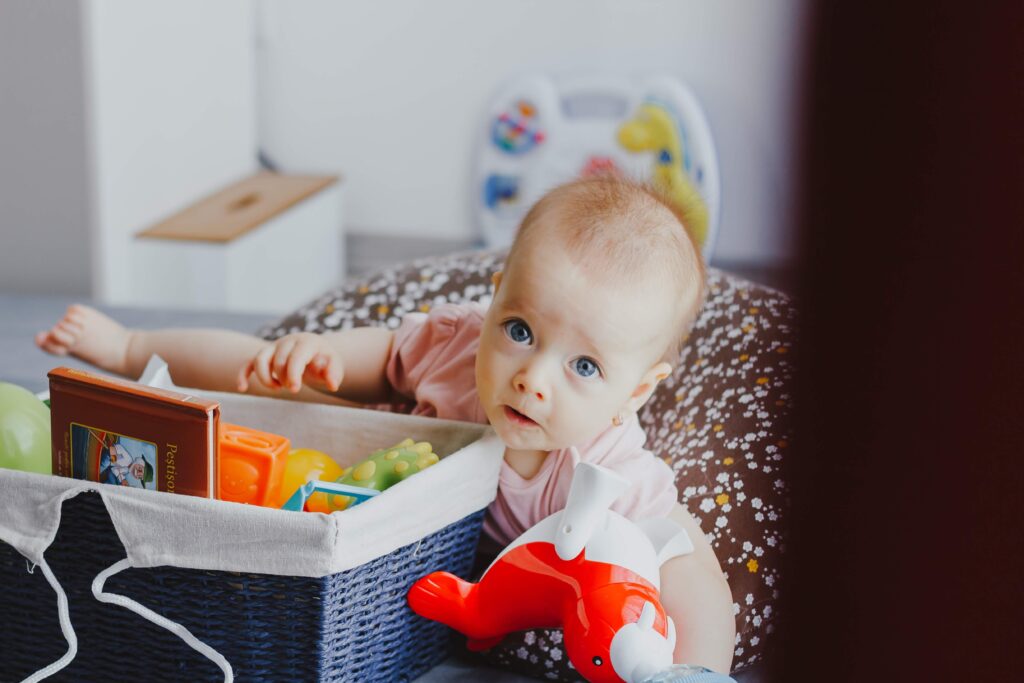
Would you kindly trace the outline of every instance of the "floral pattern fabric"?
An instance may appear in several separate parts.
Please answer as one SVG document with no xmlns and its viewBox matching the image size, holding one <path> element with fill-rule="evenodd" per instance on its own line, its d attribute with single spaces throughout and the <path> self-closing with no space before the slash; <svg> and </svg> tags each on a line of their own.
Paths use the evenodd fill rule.
<svg viewBox="0 0 1024 683">
<path fill-rule="evenodd" d="M 732 590 L 737 631 L 733 670 L 742 670 L 762 658 L 776 622 L 787 493 L 783 468 L 793 436 L 791 431 L 793 371 L 796 336 L 796 310 L 790 298 L 782 293 L 711 268 L 705 304 L 688 337 L 681 359 L 672 376 L 663 381 L 638 416 L 648 435 L 648 448 L 667 462 L 674 471 L 680 500 L 699 522 L 715 550 Z M 297 331 L 319 332 L 369 325 L 397 327 L 405 313 L 428 310 L 444 302 L 488 301 L 491 295 L 491 275 L 502 267 L 504 251 L 464 253 L 413 261 L 337 287 L 260 332 L 268 340 Z M 502 643 L 482 655 L 490 664 L 551 680 L 579 680 L 563 651 L 560 630 L 541 629 L 509 635 Z"/>
</svg>

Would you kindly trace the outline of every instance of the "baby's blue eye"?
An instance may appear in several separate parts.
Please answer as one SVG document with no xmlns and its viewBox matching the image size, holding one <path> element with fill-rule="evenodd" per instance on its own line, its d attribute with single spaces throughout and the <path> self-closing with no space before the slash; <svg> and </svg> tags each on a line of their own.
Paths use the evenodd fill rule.
<svg viewBox="0 0 1024 683">
<path fill-rule="evenodd" d="M 504 328 L 507 336 L 514 342 L 520 344 L 529 344 L 532 340 L 532 333 L 528 325 L 521 320 L 516 319 L 504 322 Z"/>
<path fill-rule="evenodd" d="M 582 357 L 573 361 L 572 364 L 573 368 L 578 375 L 582 377 L 587 378 L 594 376 L 599 373 L 599 369 L 597 365 L 591 358 Z"/>
</svg>

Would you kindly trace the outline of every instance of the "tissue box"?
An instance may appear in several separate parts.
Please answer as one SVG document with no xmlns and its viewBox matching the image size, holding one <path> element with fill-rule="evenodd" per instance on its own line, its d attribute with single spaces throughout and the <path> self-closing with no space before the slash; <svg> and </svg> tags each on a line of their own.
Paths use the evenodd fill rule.
<svg viewBox="0 0 1024 683">
<path fill-rule="evenodd" d="M 78 638 L 78 653 L 62 674 L 78 680 L 223 680 L 219 667 L 171 633 L 119 605 L 97 602 L 90 589 L 96 576 L 126 556 L 131 567 L 109 577 L 104 590 L 122 595 L 179 624 L 228 660 L 238 681 L 393 681 L 413 679 L 447 657 L 447 628 L 414 615 L 405 603 L 408 587 L 422 575 L 440 569 L 466 576 L 471 567 L 484 512 L 495 494 L 503 446 L 488 426 L 372 411 L 227 394 L 203 394 L 220 402 L 225 420 L 289 436 L 294 446 L 323 450 L 346 467 L 376 449 L 410 437 L 431 442 L 442 461 L 360 505 L 331 515 L 287 511 L 0 469 L 0 583 L 0 671 L 17 681 L 61 658 L 69 647 L 62 635 L 54 589 L 33 565 L 44 557 L 69 600 L 71 624 Z"/>
</svg>

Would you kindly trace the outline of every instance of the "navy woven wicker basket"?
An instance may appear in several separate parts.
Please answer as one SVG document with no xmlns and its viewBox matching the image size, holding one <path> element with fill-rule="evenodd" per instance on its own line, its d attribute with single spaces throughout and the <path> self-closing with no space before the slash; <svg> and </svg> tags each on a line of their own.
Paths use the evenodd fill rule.
<svg viewBox="0 0 1024 683">
<path fill-rule="evenodd" d="M 470 570 L 483 519 L 482 509 L 417 542 L 353 569 L 318 579 L 163 567 L 126 570 L 107 580 L 106 591 L 122 594 L 187 627 L 197 637 L 223 654 L 232 665 L 237 681 L 406 681 L 418 676 L 445 658 L 450 640 L 446 627 L 413 615 L 404 598 L 409 587 L 421 575 L 439 569 L 465 576 Z M 69 597 L 70 617 L 80 644 L 76 660 L 48 681 L 223 681 L 220 669 L 173 635 L 123 608 L 95 601 L 90 588 L 95 575 L 126 555 L 99 495 L 88 492 L 64 502 L 60 530 L 45 557 Z M 10 546 L 0 542 L 0 681 L 17 681 L 61 657 L 67 649 L 58 620 L 55 594 L 39 570 L 29 574 L 26 560 Z"/>
</svg>

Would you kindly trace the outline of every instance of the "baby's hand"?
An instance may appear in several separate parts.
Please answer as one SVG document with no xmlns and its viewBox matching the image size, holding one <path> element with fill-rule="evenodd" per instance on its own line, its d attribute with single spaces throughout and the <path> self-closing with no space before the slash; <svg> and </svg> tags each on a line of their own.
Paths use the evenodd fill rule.
<svg viewBox="0 0 1024 683">
<path fill-rule="evenodd" d="M 326 389 L 333 393 L 339 388 L 343 375 L 342 360 L 337 350 L 321 335 L 310 333 L 296 333 L 282 337 L 263 349 L 241 369 L 238 380 L 239 391 L 247 392 L 249 375 L 254 373 L 261 383 L 272 389 L 284 387 L 296 394 L 304 383 L 319 389 Z"/>
</svg>

